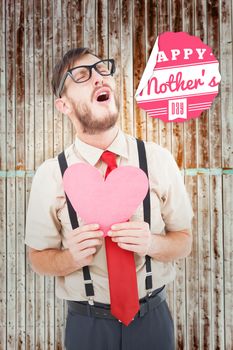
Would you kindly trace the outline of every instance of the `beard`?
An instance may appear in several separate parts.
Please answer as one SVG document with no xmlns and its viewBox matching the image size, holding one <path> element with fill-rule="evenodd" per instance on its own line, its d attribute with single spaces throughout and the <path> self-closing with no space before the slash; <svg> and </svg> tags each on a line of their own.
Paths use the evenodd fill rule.
<svg viewBox="0 0 233 350">
<path fill-rule="evenodd" d="M 76 105 L 73 101 L 72 104 L 76 119 L 78 120 L 83 130 L 82 131 L 87 134 L 92 135 L 98 134 L 102 132 L 106 131 L 112 128 L 116 123 L 118 119 L 119 106 L 119 102 L 115 94 L 114 93 L 114 98 L 116 109 L 116 111 L 106 111 L 105 113 L 106 115 L 100 119 L 96 118 L 90 107 L 88 107 L 86 103 Z"/>
</svg>

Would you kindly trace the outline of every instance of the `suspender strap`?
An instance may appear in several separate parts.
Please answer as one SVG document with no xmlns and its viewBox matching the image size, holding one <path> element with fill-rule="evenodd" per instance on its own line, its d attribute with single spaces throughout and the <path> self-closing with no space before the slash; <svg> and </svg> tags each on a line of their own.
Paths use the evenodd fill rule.
<svg viewBox="0 0 233 350">
<path fill-rule="evenodd" d="M 94 291 L 93 284 L 91 279 L 89 267 L 84 265 L 83 270 L 83 275 L 84 279 L 86 296 L 90 298 L 94 296 Z M 76 213 L 69 199 L 65 193 L 68 209 L 68 211 L 72 228 L 73 230 L 80 226 L 79 225 Z M 58 160 L 62 176 L 63 178 L 64 173 L 68 166 L 67 163 L 64 151 L 58 155 Z"/>
<path fill-rule="evenodd" d="M 140 168 L 144 171 L 148 178 L 148 171 L 147 160 L 144 142 L 138 139 L 136 139 L 137 143 L 139 160 L 139 164 Z M 150 227 L 151 225 L 151 214 L 150 195 L 150 190 L 149 188 L 146 196 L 143 202 L 144 217 L 144 221 L 148 223 Z M 152 278 L 151 261 L 151 257 L 147 255 L 146 254 L 145 260 L 146 258 L 146 275 L 145 284 L 146 290 L 152 290 Z"/>
</svg>

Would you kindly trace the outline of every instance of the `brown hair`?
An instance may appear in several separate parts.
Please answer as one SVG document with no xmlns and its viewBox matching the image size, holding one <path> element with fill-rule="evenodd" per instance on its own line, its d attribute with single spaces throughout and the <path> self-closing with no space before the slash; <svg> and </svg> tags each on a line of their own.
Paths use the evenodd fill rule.
<svg viewBox="0 0 233 350">
<path fill-rule="evenodd" d="M 69 50 L 55 66 L 53 70 L 52 80 L 51 82 L 53 94 L 57 96 L 57 92 L 59 87 L 59 85 L 64 74 L 68 69 L 72 68 L 76 60 L 86 54 L 90 54 L 97 57 L 89 48 L 76 48 Z"/>
</svg>

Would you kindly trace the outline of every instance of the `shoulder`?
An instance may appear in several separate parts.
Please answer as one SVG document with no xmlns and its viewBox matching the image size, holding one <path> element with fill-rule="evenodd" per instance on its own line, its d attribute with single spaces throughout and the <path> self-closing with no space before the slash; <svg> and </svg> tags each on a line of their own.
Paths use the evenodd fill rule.
<svg viewBox="0 0 233 350">
<path fill-rule="evenodd" d="M 53 158 L 48 159 L 43 162 L 37 169 L 33 180 L 35 182 L 40 181 L 40 183 L 45 183 L 46 185 L 50 184 L 52 187 L 52 184 L 60 184 L 62 181 L 62 177 L 60 168 L 58 160 L 58 155 Z M 64 152 L 67 159 L 69 158 L 72 153 L 72 149 L 73 145 L 69 146 Z"/>
<path fill-rule="evenodd" d="M 173 163 L 173 165 L 175 161 L 173 156 L 169 150 L 152 141 L 145 141 L 143 140 L 145 147 L 146 154 L 148 166 L 153 165 L 154 163 L 160 166 L 165 167 L 169 166 L 169 164 Z M 125 134 L 129 144 L 133 145 L 134 144 L 136 148 L 136 138 L 132 136 Z"/>
</svg>

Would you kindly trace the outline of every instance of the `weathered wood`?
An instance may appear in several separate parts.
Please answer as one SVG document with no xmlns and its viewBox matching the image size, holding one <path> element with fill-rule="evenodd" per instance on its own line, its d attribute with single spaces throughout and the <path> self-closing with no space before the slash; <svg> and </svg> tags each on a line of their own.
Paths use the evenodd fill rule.
<svg viewBox="0 0 233 350">
<path fill-rule="evenodd" d="M 6 207 L 6 180 L 3 176 L 0 180 L 0 235 L 1 239 L 0 252 L 0 281 L 1 285 L 0 292 L 0 349 L 7 349 L 7 236 Z M 6 109 L 6 79 L 5 81 L 6 73 L 6 55 L 5 48 L 6 26 L 6 4 L 4 1 L 0 9 L 0 81 L 0 171 L 6 172 L 6 161 L 7 163 L 6 152 L 7 145 L 6 141 L 7 137 L 6 120 L 5 118 L 7 110 Z"/>
<path fill-rule="evenodd" d="M 209 111 L 204 111 L 201 115 L 197 122 L 198 142 L 198 151 L 197 157 L 198 167 L 204 168 L 208 168 L 210 163 L 209 154 Z M 199 37 L 205 43 L 207 43 L 207 31 L 206 16 L 207 18 L 206 1 L 204 0 L 196 0 L 195 19 L 195 35 Z"/>
<path fill-rule="evenodd" d="M 221 125 L 220 102 L 220 94 L 214 99 L 214 101 L 209 112 L 210 113 L 209 126 L 209 131 L 210 161 L 210 168 L 217 168 L 222 166 L 221 153 Z M 212 48 L 213 53 L 218 61 L 220 56 L 219 52 L 220 40 L 220 34 L 219 17 L 221 2 L 217 0 L 213 0 L 215 1 L 207 2 L 207 21 L 208 25 L 207 38 L 208 45 Z"/>
<path fill-rule="evenodd" d="M 44 124 L 44 155 L 45 159 L 53 157 L 53 132 L 54 134 L 53 125 L 53 113 L 54 103 L 52 91 L 51 86 L 51 81 L 53 66 L 53 23 L 51 14 L 53 9 L 51 1 L 45 0 L 43 3 L 43 62 L 44 60 L 43 69 L 43 87 L 44 93 L 43 102 Z"/>
<path fill-rule="evenodd" d="M 121 61 L 117 63 L 117 68 L 120 72 L 121 76 L 121 89 L 122 93 L 120 102 L 121 106 L 121 125 L 123 130 L 127 133 L 133 135 L 133 125 L 134 123 L 133 108 L 134 91 L 132 75 L 133 77 L 133 66 L 132 62 L 133 58 L 132 45 L 132 3 L 126 0 L 122 0 L 120 5 L 121 11 Z"/>
<path fill-rule="evenodd" d="M 63 52 L 62 28 L 62 5 L 63 1 L 61 0 L 54 0 L 53 3 L 53 66 L 62 58 Z M 63 117 L 62 113 L 58 112 L 54 105 L 54 112 L 53 116 L 54 120 L 54 131 L 53 135 L 54 139 L 54 155 L 56 155 L 60 153 L 63 149 Z"/>
<path fill-rule="evenodd" d="M 232 20 L 233 2 L 225 0 L 221 2 L 220 22 L 221 23 L 220 38 L 220 61 L 221 83 L 221 134 L 223 135 L 222 140 L 222 167 L 227 169 L 228 168 L 232 168 L 233 160 L 233 117 L 233 95 L 232 97 L 233 85 L 232 60 L 233 54 L 232 35 L 233 25 Z"/>
<path fill-rule="evenodd" d="M 211 325 L 210 324 L 211 330 L 212 348 L 217 349 L 225 349 L 224 334 L 224 300 L 223 295 L 224 285 L 223 276 L 224 278 L 223 267 L 223 241 L 222 202 L 222 177 L 213 175 L 210 179 L 210 207 L 211 239 L 211 273 L 212 271 L 211 282 Z"/>
<path fill-rule="evenodd" d="M 185 168 L 193 168 L 193 169 L 197 167 L 197 121 L 196 119 L 190 120 L 186 123 L 184 123 L 184 163 Z M 195 35 L 195 23 L 194 19 L 195 7 L 195 1 L 188 1 L 188 0 L 184 2 L 183 17 L 183 30 L 191 35 Z"/>
<path fill-rule="evenodd" d="M 170 25 L 171 21 L 171 14 L 169 10 L 169 1 L 159 1 L 157 2 L 158 10 L 158 18 L 158 34 L 162 34 L 162 33 L 167 31 L 171 31 Z M 164 147 L 170 150 L 171 152 L 172 148 L 172 136 L 171 132 L 172 128 L 172 123 L 165 123 L 161 120 L 159 120 L 159 144 Z"/>
<path fill-rule="evenodd" d="M 73 141 L 75 132 L 67 118 L 56 111 L 50 85 L 53 66 L 69 48 L 88 46 L 101 57 L 112 57 L 116 60 L 117 70 L 115 77 L 117 81 L 121 118 L 119 122 L 125 132 L 146 140 L 154 141 L 171 150 L 184 174 L 186 186 L 191 198 L 195 215 L 193 223 L 193 251 L 187 259 L 177 262 L 177 280 L 168 287 L 168 300 L 175 323 L 177 349 L 215 349 L 232 349 L 233 337 L 232 291 L 233 287 L 232 245 L 233 189 L 232 165 L 233 161 L 232 46 L 232 1 L 177 0 L 173 1 L 85 0 L 41 0 L 35 1 L 7 0 L 2 2 L 0 9 L 0 171 L 0 233 L 1 237 L 0 256 L 0 349 L 64 349 L 64 329 L 67 309 L 64 302 L 56 298 L 54 278 L 40 277 L 33 272 L 28 261 L 24 245 L 25 217 L 33 173 L 44 160 L 53 157 Z M 200 119 L 183 123 L 164 123 L 160 120 L 150 118 L 136 106 L 134 95 L 154 43 L 158 34 L 169 30 L 176 31 L 182 30 L 199 37 L 212 48 L 215 55 L 220 61 L 221 82 L 219 95 L 215 100 L 209 112 L 203 112 Z"/>
<path fill-rule="evenodd" d="M 25 159 L 26 169 L 31 171 L 35 169 L 35 137 L 34 100 L 34 85 L 35 81 L 34 72 L 34 50 L 33 43 L 34 39 L 33 24 L 33 2 L 26 2 L 24 11 L 25 15 L 25 38 L 24 36 L 25 44 Z M 26 348 L 27 350 L 35 348 L 35 331 L 36 331 L 34 322 L 35 316 L 34 287 L 35 275 L 31 269 L 27 258 L 27 254 L 25 254 L 26 262 L 26 266 L 25 297 L 26 301 L 25 306 L 25 318 L 26 340 Z M 25 200 L 28 204 L 29 193 L 31 185 L 31 178 L 25 178 Z"/>
<path fill-rule="evenodd" d="M 7 218 L 6 211 L 6 179 L 2 178 L 0 180 L 0 231 L 1 235 L 0 256 L 0 280 L 1 284 L 0 293 L 0 349 L 7 349 L 7 306 L 8 308 L 7 299 L 7 242 L 7 227 L 6 216 Z"/>
<path fill-rule="evenodd" d="M 156 39 L 158 34 L 158 16 L 157 1 L 155 0 L 151 0 L 146 2 L 146 57 L 146 61 L 148 61 Z M 153 141 L 159 143 L 160 141 L 159 136 L 159 120 L 156 118 L 152 118 L 148 116 L 147 117 L 146 125 L 147 131 L 146 130 L 147 136 L 147 140 L 149 141 Z"/>
<path fill-rule="evenodd" d="M 145 25 L 145 1 L 134 0 L 133 3 L 134 7 L 133 8 L 133 14 L 134 18 L 133 23 L 133 57 L 134 67 L 133 65 L 134 71 L 133 79 L 134 85 L 134 95 L 137 88 L 144 70 L 146 66 L 146 60 Z M 134 136 L 135 136 L 141 139 L 146 139 L 146 113 L 138 108 L 134 99 Z"/>
<path fill-rule="evenodd" d="M 199 349 L 212 349 L 211 328 L 211 301 L 210 297 L 211 293 L 211 275 L 210 270 L 211 266 L 210 251 L 211 234 L 210 229 L 210 210 L 209 203 L 210 183 L 209 185 L 210 180 L 208 175 L 202 174 L 198 176 L 198 254 L 199 268 L 198 283 L 196 280 L 196 288 L 198 288 L 199 300 L 199 321 L 200 325 L 199 332 Z"/>
<path fill-rule="evenodd" d="M 232 234 L 233 220 L 233 203 L 232 199 L 233 179 L 232 173 L 231 175 L 223 175 L 223 191 L 224 195 L 223 200 L 223 228 L 224 236 L 223 234 L 224 254 L 224 290 L 222 291 L 224 298 L 224 318 L 225 340 L 225 349 L 231 349 L 233 342 L 233 331 L 232 333 L 233 325 L 233 312 L 232 314 L 233 306 L 233 300 L 232 296 L 233 284 L 233 238 Z"/>
<path fill-rule="evenodd" d="M 196 214 L 193 219 L 192 234 L 193 238 L 192 249 L 191 255 L 186 259 L 186 313 L 187 317 L 186 321 L 187 335 L 187 349 L 199 349 L 199 332 L 200 334 L 199 325 L 199 311 L 198 280 L 198 240 L 198 235 L 197 218 Z M 185 176 L 185 184 L 191 199 L 193 211 L 197 213 L 198 209 L 198 205 L 197 180 L 197 176 Z"/>
</svg>

